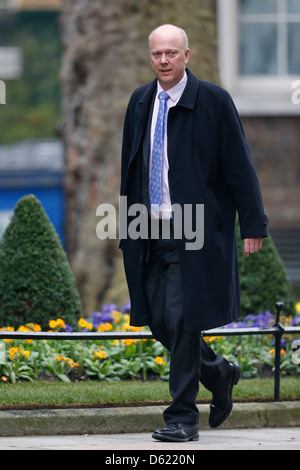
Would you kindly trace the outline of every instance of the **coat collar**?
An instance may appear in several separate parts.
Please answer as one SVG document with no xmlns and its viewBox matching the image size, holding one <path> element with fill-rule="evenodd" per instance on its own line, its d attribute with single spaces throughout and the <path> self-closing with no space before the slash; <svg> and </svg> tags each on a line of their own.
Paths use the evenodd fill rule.
<svg viewBox="0 0 300 470">
<path fill-rule="evenodd" d="M 186 69 L 187 74 L 188 78 L 187 84 L 183 93 L 178 103 L 179 106 L 181 106 L 192 109 L 195 107 L 195 103 L 199 85 L 200 81 L 189 69 Z M 149 106 L 149 104 L 153 98 L 157 85 L 157 79 L 155 78 L 149 85 L 139 101 L 139 105 L 145 105 L 145 104 Z"/>
<path fill-rule="evenodd" d="M 200 81 L 189 69 L 186 69 L 187 74 L 188 78 L 187 84 L 183 93 L 178 103 L 178 105 L 192 109 L 194 108 L 197 94 Z M 149 85 L 140 100 L 139 105 L 149 104 L 149 103 L 153 98 L 157 85 L 157 79 L 154 79 Z"/>
</svg>

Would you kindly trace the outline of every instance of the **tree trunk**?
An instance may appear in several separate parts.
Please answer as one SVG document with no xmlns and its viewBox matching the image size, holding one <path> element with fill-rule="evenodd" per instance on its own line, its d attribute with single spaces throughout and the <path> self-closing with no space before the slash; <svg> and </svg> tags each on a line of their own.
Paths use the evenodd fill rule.
<svg viewBox="0 0 300 470">
<path fill-rule="evenodd" d="M 129 299 L 117 240 L 99 240 L 96 235 L 96 226 L 100 219 L 96 215 L 96 207 L 107 202 L 118 208 L 120 173 L 120 160 L 123 120 L 129 98 L 135 88 L 153 79 L 148 52 L 148 35 L 155 27 L 165 23 L 173 23 L 185 29 L 190 39 L 191 55 L 189 66 L 192 72 L 205 80 L 219 82 L 217 62 L 217 33 L 215 0 L 183 0 L 176 2 L 168 0 L 63 0 L 61 20 L 63 45 L 64 49 L 61 74 L 62 88 L 62 116 L 61 129 L 65 150 L 65 161 L 66 169 L 65 186 L 67 202 L 66 229 L 68 255 L 77 283 L 86 316 L 99 307 L 104 302 L 111 301 L 119 304 Z"/>
</svg>

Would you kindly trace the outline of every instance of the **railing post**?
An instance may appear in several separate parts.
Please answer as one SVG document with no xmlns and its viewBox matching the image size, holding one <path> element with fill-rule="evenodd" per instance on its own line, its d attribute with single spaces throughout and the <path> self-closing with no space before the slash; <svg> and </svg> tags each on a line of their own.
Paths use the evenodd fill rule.
<svg viewBox="0 0 300 470">
<path fill-rule="evenodd" d="M 284 332 L 284 328 L 280 322 L 280 313 L 283 308 L 284 304 L 281 302 L 276 302 L 276 309 L 277 310 L 276 317 L 276 321 L 275 326 L 277 330 L 275 334 L 275 359 L 274 382 L 274 401 L 279 403 L 280 399 L 280 377 L 281 373 L 280 369 L 281 365 L 281 342 L 282 336 Z"/>
</svg>

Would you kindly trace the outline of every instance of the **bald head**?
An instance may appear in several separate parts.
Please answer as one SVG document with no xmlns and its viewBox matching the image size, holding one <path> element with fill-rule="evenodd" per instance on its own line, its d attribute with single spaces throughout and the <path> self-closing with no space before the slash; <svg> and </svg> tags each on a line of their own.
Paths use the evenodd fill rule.
<svg viewBox="0 0 300 470">
<path fill-rule="evenodd" d="M 188 38 L 184 30 L 173 25 L 167 24 L 154 29 L 149 37 L 149 47 L 152 69 L 156 76 L 162 88 L 166 91 L 176 85 L 183 77 L 185 72 L 185 68 L 189 58 Z"/>
<path fill-rule="evenodd" d="M 186 33 L 183 29 L 171 24 L 166 24 L 161 26 L 160 26 L 155 29 L 150 33 L 149 38 L 149 48 L 151 51 L 151 39 L 158 35 L 169 36 L 171 35 L 176 36 L 181 40 L 184 51 L 188 50 L 189 48 L 189 44 L 188 37 Z"/>
</svg>

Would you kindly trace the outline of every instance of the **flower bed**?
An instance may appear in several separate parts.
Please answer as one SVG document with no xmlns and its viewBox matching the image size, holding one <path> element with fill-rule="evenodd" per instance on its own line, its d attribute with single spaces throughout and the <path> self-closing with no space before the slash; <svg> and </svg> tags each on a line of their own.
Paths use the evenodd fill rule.
<svg viewBox="0 0 300 470">
<path fill-rule="evenodd" d="M 169 354 L 160 343 L 151 339 L 98 340 L 33 340 L 7 339 L 0 342 L 0 381 L 14 383 L 21 380 L 33 381 L 40 379 L 52 380 L 54 379 L 66 382 L 92 379 L 113 381 L 123 379 L 139 379 L 146 380 L 157 378 L 168 380 L 169 364 Z M 260 377 L 272 374 L 275 352 L 273 335 L 256 336 L 209 337 L 205 338 L 215 352 L 240 363 L 243 378 Z M 93 312 L 90 318 L 86 319 L 82 318 L 78 321 L 77 331 L 139 331 L 148 329 L 132 327 L 129 323 L 129 316 L 130 304 L 125 304 L 119 312 L 115 304 L 104 305 L 100 312 Z M 269 312 L 257 315 L 249 315 L 242 321 L 228 325 L 227 328 L 248 327 L 265 327 L 274 325 L 274 316 Z M 282 342 L 282 372 L 286 374 L 299 374 L 300 366 L 293 364 L 291 343 L 295 338 L 287 335 Z M 49 321 L 50 331 L 73 331 L 61 318 Z M 296 306 L 297 314 L 296 318 L 282 317 L 280 322 L 284 325 L 300 325 L 300 301 Z M 35 324 L 27 324 L 20 327 L 18 331 L 41 331 L 40 326 Z M 14 330 L 10 327 L 3 327 L 2 330 Z"/>
</svg>

